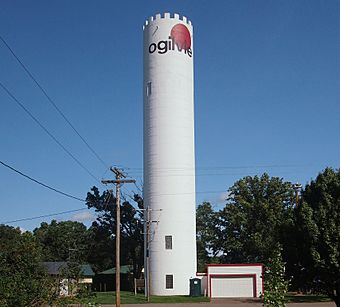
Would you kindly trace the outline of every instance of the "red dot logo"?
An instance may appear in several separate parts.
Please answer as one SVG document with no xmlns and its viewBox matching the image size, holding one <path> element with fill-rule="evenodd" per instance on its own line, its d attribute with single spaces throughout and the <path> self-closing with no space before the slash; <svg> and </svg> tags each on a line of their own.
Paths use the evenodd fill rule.
<svg viewBox="0 0 340 307">
<path fill-rule="evenodd" d="M 185 25 L 181 24 L 176 24 L 171 30 L 171 31 L 170 35 L 174 42 L 179 47 L 185 50 L 186 50 L 190 49 L 191 45 L 191 37 L 190 33 L 188 29 Z"/>
</svg>

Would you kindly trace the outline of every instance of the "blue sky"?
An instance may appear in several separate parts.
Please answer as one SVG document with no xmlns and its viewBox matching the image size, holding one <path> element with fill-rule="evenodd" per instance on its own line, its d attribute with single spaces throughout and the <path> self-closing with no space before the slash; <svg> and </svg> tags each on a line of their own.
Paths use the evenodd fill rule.
<svg viewBox="0 0 340 307">
<path fill-rule="evenodd" d="M 75 1 L 12 1 L 1 1 L 0 14 L 0 34 L 7 42 L 75 127 L 108 165 L 122 165 L 129 174 L 142 184 L 142 26 L 145 19 L 154 14 L 166 12 L 182 14 L 192 20 L 194 27 L 196 166 L 197 203 L 210 200 L 217 209 L 223 207 L 223 193 L 237 180 L 247 175 L 268 173 L 288 181 L 306 184 L 327 166 L 338 168 L 340 164 L 340 64 L 339 60 L 340 40 L 340 5 L 338 1 L 287 0 L 283 1 Z M 0 160 L 53 187 L 84 199 L 89 188 L 100 184 L 80 167 L 0 88 L 1 117 L 0 126 Z M 113 178 L 111 174 L 86 147 L 28 77 L 0 40 L 0 80 L 81 163 L 98 179 Z M 0 223 L 13 220 L 81 208 L 85 205 L 43 188 L 0 165 Z M 49 217 L 11 224 L 31 231 Z M 73 219 L 85 220 L 90 215 L 85 212 L 76 217 L 72 214 L 58 215 L 56 220 Z M 134 185 L 126 186 L 125 194 L 138 189 Z"/>
</svg>

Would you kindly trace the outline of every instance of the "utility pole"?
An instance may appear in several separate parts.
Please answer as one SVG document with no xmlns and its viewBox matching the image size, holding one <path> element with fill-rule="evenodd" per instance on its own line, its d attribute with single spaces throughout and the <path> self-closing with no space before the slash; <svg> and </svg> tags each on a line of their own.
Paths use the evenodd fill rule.
<svg viewBox="0 0 340 307">
<path fill-rule="evenodd" d="M 123 179 L 121 178 L 126 178 L 126 176 L 122 171 L 115 167 L 114 168 L 110 167 L 110 169 L 115 175 L 115 180 L 102 180 L 103 185 L 104 184 L 115 184 L 116 186 L 116 307 L 120 307 L 120 185 L 124 183 L 135 183 L 135 180 L 131 179 Z"/>
<path fill-rule="evenodd" d="M 150 215 L 151 211 L 162 211 L 162 209 L 154 210 L 156 209 L 145 208 L 144 211 L 144 221 L 145 225 L 144 232 L 145 230 L 144 237 L 144 253 L 145 257 L 144 262 L 145 287 L 145 295 L 147 298 L 148 303 L 150 300 L 150 294 L 151 290 L 150 281 L 151 277 L 150 266 L 150 242 L 152 241 L 151 234 L 151 225 L 152 223 L 156 223 L 156 224 L 160 221 L 156 220 L 152 220 Z"/>
<path fill-rule="evenodd" d="M 296 184 L 293 184 L 293 189 L 295 190 L 296 196 L 295 204 L 296 208 L 298 206 L 299 198 L 299 191 L 301 190 L 302 186 L 302 185 L 298 183 L 294 183 Z"/>
<path fill-rule="evenodd" d="M 145 209 L 147 210 L 143 213 L 146 214 L 146 232 L 145 236 L 146 240 L 146 258 L 145 271 L 146 287 L 145 287 L 147 295 L 147 300 L 149 303 L 150 297 L 150 263 L 149 259 L 150 255 L 150 245 L 149 247 L 150 239 L 150 209 L 148 208 Z"/>
</svg>

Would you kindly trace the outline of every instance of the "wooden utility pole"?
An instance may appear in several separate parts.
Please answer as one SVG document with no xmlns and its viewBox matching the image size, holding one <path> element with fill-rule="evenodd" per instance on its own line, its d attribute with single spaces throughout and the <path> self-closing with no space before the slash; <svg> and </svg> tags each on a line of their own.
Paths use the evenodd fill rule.
<svg viewBox="0 0 340 307">
<path fill-rule="evenodd" d="M 296 184 L 293 184 L 293 188 L 295 191 L 296 195 L 295 195 L 296 197 L 295 204 L 297 208 L 299 201 L 299 190 L 301 190 L 302 186 L 302 185 L 298 183 L 294 183 Z"/>
<path fill-rule="evenodd" d="M 115 167 L 113 169 L 111 166 L 110 170 L 115 174 L 116 179 L 114 180 L 102 180 L 103 185 L 104 184 L 116 184 L 116 307 L 120 307 L 120 185 L 124 183 L 135 183 L 135 180 L 131 179 L 123 179 L 121 178 L 126 178 L 126 174 L 125 176 L 122 171 Z"/>
<path fill-rule="evenodd" d="M 144 252 L 145 256 L 144 262 L 144 266 L 145 288 L 145 295 L 147 298 L 148 303 L 150 300 L 151 286 L 150 279 L 151 281 L 150 260 L 151 253 L 150 246 L 150 242 L 152 241 L 151 234 L 151 224 L 153 223 L 157 223 L 160 221 L 156 220 L 152 220 L 151 218 L 151 214 L 149 214 L 153 211 L 162 211 L 162 209 L 157 209 L 145 208 L 144 211 L 144 220 L 145 226 L 144 231 L 145 229 L 144 237 L 145 243 L 144 248 L 145 248 Z"/>
<path fill-rule="evenodd" d="M 145 273 L 146 284 L 147 300 L 149 303 L 150 299 L 150 245 L 149 247 L 150 241 L 150 210 L 148 207 L 145 212 L 147 217 L 146 222 L 146 264 L 144 270 L 146 274 Z"/>
</svg>

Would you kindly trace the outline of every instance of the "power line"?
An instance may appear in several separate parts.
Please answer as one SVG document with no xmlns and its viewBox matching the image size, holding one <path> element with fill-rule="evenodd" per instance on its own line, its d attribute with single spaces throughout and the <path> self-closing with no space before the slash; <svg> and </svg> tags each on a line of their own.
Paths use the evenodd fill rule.
<svg viewBox="0 0 340 307">
<path fill-rule="evenodd" d="M 257 172 L 253 171 L 250 173 L 216 173 L 190 174 L 183 174 L 179 173 L 175 174 L 161 173 L 154 175 L 149 176 L 153 178 L 170 177 L 193 177 L 212 176 L 250 176 L 258 174 Z M 280 174 L 296 174 L 296 171 L 281 171 Z M 135 177 L 140 177 L 137 175 L 135 175 Z"/>
<path fill-rule="evenodd" d="M 309 166 L 307 165 L 288 165 L 282 164 L 284 165 L 260 165 L 230 166 L 219 166 L 217 165 L 213 166 L 193 167 L 173 168 L 156 168 L 155 170 L 156 172 L 175 171 L 194 170 L 198 171 L 202 170 L 209 170 L 230 169 L 239 169 L 260 168 L 289 168 L 300 167 Z M 143 172 L 143 167 L 136 167 L 128 168 L 130 167 L 126 168 L 126 169 L 133 173 L 142 172 Z"/>
<path fill-rule="evenodd" d="M 161 196 L 171 196 L 184 195 L 201 194 L 213 194 L 226 192 L 226 190 L 220 190 L 218 191 L 198 191 L 192 192 L 174 193 L 167 193 L 155 194 L 151 194 L 152 197 Z"/>
<path fill-rule="evenodd" d="M 198 191 L 192 192 L 174 193 L 166 193 L 156 194 L 152 194 L 152 196 L 169 196 L 184 195 L 201 194 L 215 194 L 220 193 L 227 192 L 227 190 L 209 190 L 207 191 Z M 131 196 L 129 191 L 125 188 L 125 190 L 124 195 L 128 197 L 132 200 L 135 201 L 133 197 Z"/>
<path fill-rule="evenodd" d="M 80 211 L 89 210 L 86 208 L 81 208 L 83 209 L 78 209 L 65 211 L 61 212 L 44 215 L 37 216 L 33 217 L 24 218 L 10 221 L 1 222 L 1 224 L 9 224 L 17 222 L 26 221 L 34 220 L 36 219 L 48 217 L 60 215 L 76 212 Z"/>
<path fill-rule="evenodd" d="M 87 147 L 96 157 L 104 166 L 106 168 L 108 167 L 106 163 L 103 160 L 97 153 L 89 144 L 85 139 L 78 131 L 57 105 L 56 104 L 52 98 L 48 95 L 46 91 L 42 86 L 32 74 L 22 61 L 18 57 L 13 50 L 1 35 L 0 34 L 0 39 L 11 53 L 20 65 L 41 91 L 50 103 L 55 109 L 63 118 L 73 130 L 79 137 Z"/>
<path fill-rule="evenodd" d="M 75 212 L 89 210 L 86 208 L 80 208 L 82 209 L 78 209 L 65 211 L 54 213 L 43 215 L 25 218 L 8 221 L 0 222 L 0 224 L 9 224 L 17 222 L 34 220 L 36 219 L 54 216 L 66 214 Z M 204 192 L 203 191 L 195 193 L 211 193 L 226 192 L 224 191 L 208 191 Z M 134 201 L 134 200 L 131 196 L 127 194 L 130 199 Z M 162 194 L 165 195 L 170 195 L 168 194 Z M 173 194 L 171 195 L 175 195 L 177 194 Z M 108 200 L 107 201 L 108 203 Z"/>
<path fill-rule="evenodd" d="M 127 197 L 131 199 L 133 201 L 135 201 L 135 199 L 129 194 L 125 192 L 126 193 L 122 192 L 122 197 L 124 197 L 125 201 Z"/>
<path fill-rule="evenodd" d="M 57 189 L 52 187 L 37 180 L 28 175 L 27 175 L 11 166 L 7 164 L 2 161 L 0 161 L 0 165 L 1 164 L 6 167 L 17 173 L 26 178 L 42 186 L 55 192 L 70 198 L 83 202 L 85 202 L 85 200 L 74 196 L 70 194 L 63 192 Z"/>
<path fill-rule="evenodd" d="M 143 194 L 143 193 L 142 189 L 138 186 L 136 182 L 134 184 L 138 191 L 142 194 Z"/>
<path fill-rule="evenodd" d="M 32 118 L 40 127 L 42 129 L 70 156 L 78 165 L 82 168 L 93 178 L 100 183 L 100 182 L 97 177 L 93 175 L 75 156 L 59 141 L 57 139 L 37 118 L 13 95 L 0 81 L 0 85 L 7 94 Z"/>
</svg>

